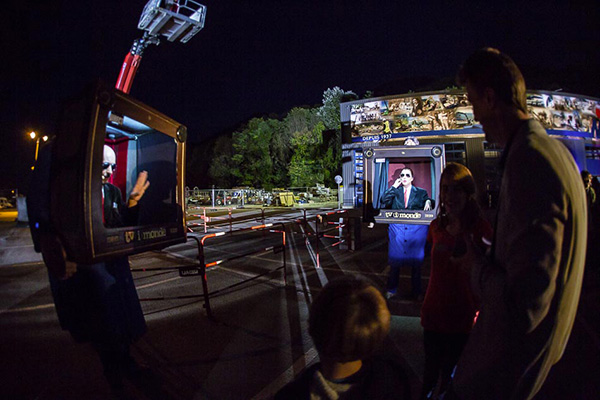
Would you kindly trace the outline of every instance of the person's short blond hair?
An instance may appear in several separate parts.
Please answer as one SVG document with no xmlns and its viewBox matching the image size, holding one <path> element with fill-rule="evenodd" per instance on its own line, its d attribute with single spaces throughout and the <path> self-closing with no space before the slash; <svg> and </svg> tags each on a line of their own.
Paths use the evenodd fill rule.
<svg viewBox="0 0 600 400">
<path fill-rule="evenodd" d="M 390 324 L 390 314 L 384 298 L 376 288 L 362 278 L 354 276 L 345 276 L 330 281 L 323 289 L 311 306 L 309 321 L 309 331 L 319 355 L 338 362 L 345 362 L 364 359 L 373 355 L 388 333 Z"/>
<path fill-rule="evenodd" d="M 482 93 L 485 88 L 491 88 L 502 102 L 526 113 L 527 112 L 526 97 L 526 87 L 524 78 L 520 70 L 513 60 L 507 55 L 496 49 L 487 47 L 478 50 L 471 54 L 460 68 L 456 80 L 459 85 L 464 86 L 469 82 L 475 89 L 478 93 Z"/>
</svg>

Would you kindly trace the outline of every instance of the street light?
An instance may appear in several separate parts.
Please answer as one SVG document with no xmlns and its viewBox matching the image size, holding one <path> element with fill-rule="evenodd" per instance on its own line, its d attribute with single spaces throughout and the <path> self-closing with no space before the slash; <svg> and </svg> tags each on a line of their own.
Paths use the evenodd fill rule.
<svg viewBox="0 0 600 400">
<path fill-rule="evenodd" d="M 29 133 L 29 135 L 31 139 L 36 140 L 36 147 L 35 149 L 34 164 L 37 160 L 39 150 L 39 146 L 40 140 L 43 140 L 44 142 L 48 140 L 48 136 L 46 135 L 42 135 L 44 136 L 39 135 L 34 131 L 33 131 Z M 34 166 L 30 167 L 33 171 L 34 167 Z"/>
</svg>

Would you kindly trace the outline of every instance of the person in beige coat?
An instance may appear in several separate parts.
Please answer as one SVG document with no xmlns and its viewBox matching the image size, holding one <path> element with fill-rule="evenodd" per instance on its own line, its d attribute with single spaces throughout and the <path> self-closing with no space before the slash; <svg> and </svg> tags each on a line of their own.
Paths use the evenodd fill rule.
<svg viewBox="0 0 600 400">
<path fill-rule="evenodd" d="M 501 161 L 502 181 L 493 244 L 487 258 L 477 253 L 478 246 L 470 242 L 466 256 L 477 262 L 478 267 L 473 269 L 472 283 L 482 302 L 479 316 L 455 370 L 451 391 L 446 398 L 473 399 L 531 399 L 539 390 L 553 365 L 561 358 L 572 328 L 579 299 L 584 267 L 587 235 L 586 228 L 587 221 L 585 195 L 577 167 L 566 147 L 548 135 L 538 122 L 530 118 L 527 112 L 524 79 L 516 64 L 507 56 L 494 49 L 487 48 L 476 51 L 459 70 L 458 81 L 466 86 L 476 119 L 481 123 L 487 140 L 505 147 Z"/>
</svg>

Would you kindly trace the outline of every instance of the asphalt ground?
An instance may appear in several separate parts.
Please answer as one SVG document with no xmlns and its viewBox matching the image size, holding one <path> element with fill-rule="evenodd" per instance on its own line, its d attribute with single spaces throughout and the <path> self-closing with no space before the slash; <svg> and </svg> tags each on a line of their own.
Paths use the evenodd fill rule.
<svg viewBox="0 0 600 400">
<path fill-rule="evenodd" d="M 291 222 L 285 225 L 287 285 L 283 279 L 282 254 L 267 249 L 277 242 L 276 235 L 264 234 L 265 238 L 224 235 L 224 241 L 206 245 L 207 262 L 237 255 L 207 272 L 210 303 L 214 319 L 208 318 L 203 303 L 201 280 L 196 276 L 180 277 L 175 267 L 194 262 L 197 252 L 193 241 L 157 252 L 148 252 L 130 257 L 135 282 L 149 329 L 146 335 L 132 347 L 135 358 L 151 367 L 151 371 L 134 382 L 127 382 L 126 393 L 131 399 L 268 399 L 280 388 L 318 358 L 307 332 L 308 306 L 327 281 L 341 274 L 358 274 L 366 277 L 383 290 L 386 278 L 387 236 L 385 226 L 362 230 L 362 248 L 352 251 L 333 245 L 337 239 L 322 239 L 317 247 L 314 237 L 303 235 L 312 231 L 311 226 Z M 0 372 L 0 399 L 114 399 L 103 377 L 100 363 L 90 346 L 73 342 L 68 332 L 61 330 L 54 310 L 46 272 L 40 256 L 33 251 L 27 225 L 13 221 L 0 222 Z M 600 399 L 600 312 L 600 290 L 597 265 L 587 269 L 579 310 L 572 335 L 562 360 L 553 368 L 546 384 L 536 399 Z M 392 329 L 382 351 L 397 358 L 407 371 L 415 399 L 419 393 L 423 366 L 422 332 L 419 319 L 420 303 L 403 299 L 401 295 L 388 301 L 392 316 Z M 400 292 L 408 293 L 410 277 L 403 271 Z M 423 269 L 424 285 L 427 281 L 428 268 L 426 264 Z M 243 283 L 247 279 L 266 272 L 265 276 Z"/>
</svg>

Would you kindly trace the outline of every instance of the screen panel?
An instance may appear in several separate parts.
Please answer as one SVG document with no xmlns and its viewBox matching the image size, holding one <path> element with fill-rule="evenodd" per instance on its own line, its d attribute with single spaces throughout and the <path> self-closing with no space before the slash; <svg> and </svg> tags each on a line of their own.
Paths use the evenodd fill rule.
<svg viewBox="0 0 600 400">
<path fill-rule="evenodd" d="M 65 245 L 69 257 L 72 261 L 89 263 L 163 247 L 186 241 L 186 235 L 183 200 L 185 127 L 170 118 L 117 90 L 98 83 L 66 107 L 61 117 L 52 166 L 51 205 L 51 218 Z M 150 184 L 136 207 L 129 207 L 128 199 L 142 170 L 146 172 Z"/>
<path fill-rule="evenodd" d="M 474 118 L 473 109 L 464 90 L 449 90 L 440 92 L 415 93 L 358 100 L 340 104 L 340 109 L 343 143 L 362 142 L 381 142 L 410 135 L 422 136 L 431 135 L 462 135 L 483 133 L 481 126 Z M 598 129 L 600 118 L 600 100 L 591 97 L 571 94 L 542 91 L 527 91 L 527 108 L 530 115 L 537 120 L 552 134 L 594 138 L 598 137 Z"/>
<path fill-rule="evenodd" d="M 428 224 L 435 218 L 439 204 L 438 197 L 439 180 L 445 162 L 443 145 L 433 146 L 392 146 L 368 148 L 364 151 L 365 165 L 365 182 L 366 190 L 365 213 L 365 220 L 386 223 Z M 431 199 L 433 204 L 433 210 L 397 208 L 383 202 L 385 194 L 399 177 L 401 172 L 407 168 L 413 171 L 412 185 L 426 191 L 427 198 Z"/>
</svg>

